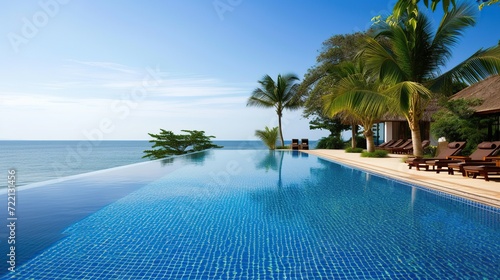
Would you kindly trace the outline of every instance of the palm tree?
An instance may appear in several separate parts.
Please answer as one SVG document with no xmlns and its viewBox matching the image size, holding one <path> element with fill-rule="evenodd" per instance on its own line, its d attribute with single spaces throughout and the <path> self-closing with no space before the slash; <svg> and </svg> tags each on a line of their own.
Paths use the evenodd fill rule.
<svg viewBox="0 0 500 280">
<path fill-rule="evenodd" d="M 355 120 L 362 125 L 364 129 L 363 133 L 366 139 L 367 151 L 371 152 L 375 151 L 372 127 L 382 116 L 388 112 L 388 107 L 389 101 L 387 96 L 381 93 L 382 86 L 365 71 L 361 62 L 355 64 L 351 62 L 341 63 L 346 65 L 351 70 L 351 74 L 348 74 L 332 87 L 329 94 L 323 97 L 324 107 L 325 112 L 331 116 L 341 113 Z"/>
<path fill-rule="evenodd" d="M 414 21 L 407 20 L 415 15 L 403 14 L 400 21 L 389 23 L 380 23 L 379 30 L 374 38 L 367 39 L 367 45 L 361 54 L 368 70 L 376 74 L 381 81 L 392 86 L 383 91 L 394 98 L 397 102 L 397 109 L 406 118 L 412 133 L 413 153 L 417 156 L 423 156 L 419 122 L 428 103 L 434 94 L 447 92 L 455 80 L 472 84 L 482 80 L 491 75 L 499 73 L 500 65 L 500 47 L 498 46 L 478 51 L 470 57 L 453 68 L 441 74 L 441 69 L 452 56 L 451 48 L 456 44 L 466 28 L 475 25 L 474 13 L 471 6 L 459 5 L 444 15 L 436 32 L 432 32 L 430 20 L 422 13 L 418 13 Z M 375 40 L 379 37 L 385 37 L 385 41 Z"/>
<path fill-rule="evenodd" d="M 276 143 L 278 136 L 278 127 L 270 128 L 266 126 L 264 130 L 256 130 L 255 133 L 256 136 L 263 141 L 270 150 L 274 150 L 276 147 Z"/>
<path fill-rule="evenodd" d="M 330 89 L 341 79 L 352 73 L 350 67 L 355 65 L 343 62 L 353 61 L 356 55 L 364 45 L 366 33 L 357 32 L 352 34 L 335 35 L 323 42 L 323 49 L 317 58 L 318 64 L 308 70 L 299 87 L 299 92 L 305 99 L 303 116 L 307 118 L 314 116 L 314 120 L 310 122 L 312 127 L 315 120 L 326 124 L 330 123 L 335 124 L 343 130 L 347 130 L 347 126 L 350 126 L 352 134 L 351 141 L 352 149 L 357 146 L 356 139 L 358 132 L 358 121 L 349 114 L 340 113 L 336 114 L 334 119 L 330 118 L 323 110 L 323 96 L 329 93 Z"/>
<path fill-rule="evenodd" d="M 413 15 L 418 15 L 418 5 L 421 0 L 414 0 L 410 1 L 406 0 L 398 0 L 393 10 L 393 16 L 397 18 L 406 11 L 409 12 L 413 12 Z M 435 11 L 436 7 L 438 6 L 439 2 L 442 2 L 443 11 L 448 12 L 450 7 L 456 7 L 456 0 L 433 0 L 430 4 L 428 0 L 424 0 L 423 2 L 426 7 L 431 8 L 432 11 Z M 500 0 L 485 0 L 481 1 L 475 1 L 479 3 L 479 8 L 480 10 L 486 5 L 490 6 L 500 2 Z"/>
<path fill-rule="evenodd" d="M 262 79 L 257 82 L 262 86 L 253 90 L 251 97 L 248 99 L 247 106 L 253 106 L 269 108 L 274 107 L 278 117 L 278 124 L 281 146 L 284 146 L 284 139 L 283 137 L 281 119 L 283 114 L 283 110 L 286 109 L 293 110 L 298 109 L 303 105 L 297 92 L 298 84 L 295 82 L 299 80 L 297 76 L 293 74 L 287 74 L 283 76 L 279 75 L 275 82 L 269 75 L 265 75 Z"/>
</svg>

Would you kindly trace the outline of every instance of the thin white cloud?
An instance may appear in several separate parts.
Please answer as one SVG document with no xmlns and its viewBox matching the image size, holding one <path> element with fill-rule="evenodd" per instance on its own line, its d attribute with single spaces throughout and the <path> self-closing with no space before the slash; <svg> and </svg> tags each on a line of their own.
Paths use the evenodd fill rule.
<svg viewBox="0 0 500 280">
<path fill-rule="evenodd" d="M 82 61 L 74 59 L 70 59 L 67 61 L 85 65 L 100 68 L 115 71 L 121 72 L 129 74 L 137 74 L 138 72 L 128 66 L 116 63 L 109 62 L 89 61 Z"/>
<path fill-rule="evenodd" d="M 215 129 L 220 126 L 219 120 L 223 119 L 226 126 L 235 128 L 243 122 L 258 123 L 268 122 L 269 117 L 265 117 L 252 108 L 245 108 L 248 95 L 251 91 L 251 86 L 227 83 L 210 77 L 164 73 L 156 80 L 144 86 L 143 80 L 148 74 L 148 68 L 140 69 L 112 63 L 71 60 L 61 67 L 56 67 L 45 77 L 28 79 L 26 84 L 0 84 L 0 89 L 3 93 L 0 99 L 0 110 L 11 115 L 15 122 L 7 122 L 0 120 L 0 127 L 14 125 L 20 130 L 10 135 L 3 135 L 7 139 L 34 139 L 42 127 L 51 131 L 49 139 L 77 139 L 82 137 L 82 131 L 94 128 L 103 119 L 110 119 L 116 126 L 116 133 L 108 137 L 116 139 L 144 138 L 150 132 L 161 127 L 168 129 Z M 138 97 L 133 94 L 136 88 L 143 88 L 146 94 Z M 158 68 L 150 67 L 149 70 Z"/>
</svg>

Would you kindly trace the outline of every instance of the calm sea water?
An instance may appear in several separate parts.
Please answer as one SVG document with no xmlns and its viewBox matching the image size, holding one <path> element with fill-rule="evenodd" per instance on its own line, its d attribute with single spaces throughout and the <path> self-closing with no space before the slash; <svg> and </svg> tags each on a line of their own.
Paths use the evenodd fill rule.
<svg viewBox="0 0 500 280">
<path fill-rule="evenodd" d="M 152 148 L 148 141 L 0 141 L 0 153 L 2 157 L 0 164 L 0 172 L 5 172 L 4 180 L 0 180 L 0 189 L 7 186 L 6 172 L 11 169 L 16 169 L 18 178 L 17 185 L 20 186 L 32 183 L 55 179 L 105 169 L 141 162 L 149 160 L 142 157 L 144 150 Z M 227 150 L 268 149 L 261 141 L 212 141 L 216 144 L 222 146 Z M 314 141 L 310 141 L 310 146 L 314 147 Z"/>
</svg>

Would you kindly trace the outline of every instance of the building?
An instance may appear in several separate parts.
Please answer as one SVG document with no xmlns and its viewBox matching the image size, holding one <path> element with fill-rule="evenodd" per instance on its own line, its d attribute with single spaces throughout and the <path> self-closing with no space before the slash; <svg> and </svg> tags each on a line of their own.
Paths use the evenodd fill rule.
<svg viewBox="0 0 500 280">
<path fill-rule="evenodd" d="M 488 141 L 495 141 L 500 140 L 500 75 L 494 75 L 480 82 L 468 87 L 457 93 L 450 98 L 451 100 L 464 99 L 479 99 L 483 101 L 481 105 L 472 108 L 477 116 L 491 117 L 495 120 L 493 122 L 488 128 Z"/>
</svg>

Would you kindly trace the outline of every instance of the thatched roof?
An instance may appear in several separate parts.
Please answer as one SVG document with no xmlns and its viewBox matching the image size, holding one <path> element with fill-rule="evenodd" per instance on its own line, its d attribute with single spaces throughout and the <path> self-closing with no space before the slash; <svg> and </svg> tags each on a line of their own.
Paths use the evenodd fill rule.
<svg viewBox="0 0 500 280">
<path fill-rule="evenodd" d="M 433 114 L 437 112 L 440 108 L 437 99 L 434 99 L 430 101 L 425 110 L 422 118 L 421 121 L 428 122 L 433 122 L 432 118 Z M 380 121 L 383 122 L 395 122 L 400 121 L 405 122 L 407 121 L 405 117 L 403 116 L 397 115 L 385 114 Z"/>
<path fill-rule="evenodd" d="M 484 80 L 466 88 L 452 96 L 450 99 L 452 100 L 461 99 L 480 99 L 484 102 L 480 105 L 473 108 L 477 114 L 491 114 L 500 113 L 500 75 L 493 75 Z"/>
</svg>

